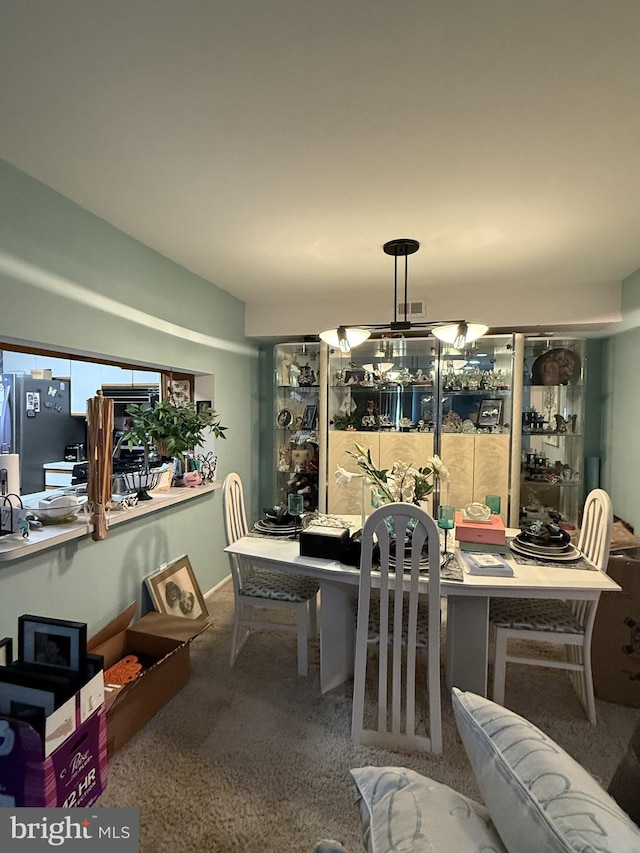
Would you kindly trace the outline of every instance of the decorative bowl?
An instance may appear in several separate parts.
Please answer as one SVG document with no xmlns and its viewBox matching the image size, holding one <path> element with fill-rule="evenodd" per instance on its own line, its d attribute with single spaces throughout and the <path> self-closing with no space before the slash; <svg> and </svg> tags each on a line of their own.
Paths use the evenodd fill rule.
<svg viewBox="0 0 640 853">
<path fill-rule="evenodd" d="M 75 521 L 79 512 L 84 510 L 87 502 L 87 497 L 75 497 L 68 501 L 52 503 L 49 506 L 43 505 L 44 501 L 35 502 L 31 503 L 25 502 L 24 507 L 30 515 L 43 524 L 62 524 Z"/>
</svg>

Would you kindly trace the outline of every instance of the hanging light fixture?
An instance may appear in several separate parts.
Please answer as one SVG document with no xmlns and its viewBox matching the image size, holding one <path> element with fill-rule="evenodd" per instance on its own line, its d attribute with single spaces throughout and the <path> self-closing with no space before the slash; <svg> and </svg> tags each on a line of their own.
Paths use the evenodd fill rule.
<svg viewBox="0 0 640 853">
<path fill-rule="evenodd" d="M 388 254 L 394 256 L 394 319 L 390 326 L 391 331 L 402 331 L 410 329 L 411 324 L 407 319 L 408 293 L 408 255 L 412 254 L 418 251 L 420 245 L 418 241 L 406 238 L 401 238 L 386 242 L 383 246 L 383 250 Z M 403 299 L 404 313 L 404 320 L 398 321 L 398 257 L 405 257 L 404 270 L 404 295 Z"/>
<path fill-rule="evenodd" d="M 336 329 L 330 329 L 320 333 L 319 337 L 330 346 L 338 349 L 343 353 L 348 354 L 354 346 L 355 347 L 362 343 L 370 337 L 371 331 L 358 327 L 340 326 Z"/>
<path fill-rule="evenodd" d="M 345 326 L 341 325 L 336 329 L 330 329 L 320 333 L 319 337 L 330 346 L 338 349 L 344 353 L 349 353 L 353 347 L 357 346 L 369 338 L 371 334 L 370 329 L 387 329 L 396 333 L 395 337 L 404 338 L 403 332 L 412 329 L 412 323 L 407 319 L 408 309 L 408 256 L 418 251 L 420 244 L 417 240 L 406 238 L 400 238 L 384 242 L 383 249 L 385 253 L 394 257 L 394 306 L 393 321 L 386 325 L 375 325 L 368 328 Z M 443 342 L 451 345 L 457 349 L 461 349 L 488 332 L 488 325 L 476 323 L 468 323 L 463 320 L 413 323 L 415 327 L 430 327 L 432 334 Z M 398 257 L 404 257 L 403 306 L 403 319 L 398 318 Z M 380 352 L 376 352 L 375 357 L 382 357 L 383 346 L 381 341 Z"/>
<path fill-rule="evenodd" d="M 443 342 L 450 344 L 455 348 L 460 350 L 470 343 L 484 335 L 488 330 L 488 326 L 483 324 L 468 324 L 464 321 L 443 325 L 436 325 L 432 330 L 433 335 Z"/>
</svg>

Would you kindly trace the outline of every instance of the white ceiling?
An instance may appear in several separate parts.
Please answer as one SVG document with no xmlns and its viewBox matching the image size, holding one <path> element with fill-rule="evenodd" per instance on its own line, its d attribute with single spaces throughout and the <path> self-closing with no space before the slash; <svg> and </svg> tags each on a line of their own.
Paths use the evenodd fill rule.
<svg viewBox="0 0 640 853">
<path fill-rule="evenodd" d="M 610 287 L 640 267 L 640 0 L 144 0 L 0 0 L 0 156 L 159 252 L 249 303 L 320 291 L 329 298 L 390 289 L 392 262 L 380 248 L 387 239 L 409 237 L 421 241 L 421 251 L 410 260 L 411 279 L 422 294 L 432 287 L 529 288 L 533 285 Z"/>
</svg>

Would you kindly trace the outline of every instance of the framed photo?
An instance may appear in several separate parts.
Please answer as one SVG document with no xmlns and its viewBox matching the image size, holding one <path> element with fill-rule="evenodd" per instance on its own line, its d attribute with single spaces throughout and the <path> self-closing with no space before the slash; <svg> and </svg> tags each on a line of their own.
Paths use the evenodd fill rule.
<svg viewBox="0 0 640 853">
<path fill-rule="evenodd" d="M 53 692 L 23 685 L 6 682 L 0 682 L 0 713 L 28 723 L 37 731 L 44 735 L 46 717 L 53 713 L 55 709 L 55 696 Z"/>
<path fill-rule="evenodd" d="M 196 412 L 199 414 L 203 412 L 212 407 L 212 400 L 197 400 L 195 406 L 196 404 Z"/>
<path fill-rule="evenodd" d="M 183 555 L 172 563 L 163 567 L 144 580 L 156 610 L 162 613 L 194 619 L 208 616 L 207 607 L 187 555 Z"/>
<path fill-rule="evenodd" d="M 313 429 L 317 415 L 317 406 L 313 405 L 307 405 L 305 408 L 300 427 L 303 429 Z"/>
<path fill-rule="evenodd" d="M 19 630 L 19 659 L 28 664 L 40 664 L 64 672 L 85 673 L 86 662 L 87 625 L 84 623 L 23 614 L 18 620 Z"/>
<path fill-rule="evenodd" d="M 8 666 L 13 660 L 13 640 L 9 637 L 4 637 L 0 642 L 0 666 Z"/>
<path fill-rule="evenodd" d="M 490 398 L 481 400 L 477 417 L 476 426 L 480 428 L 495 426 L 501 424 L 503 400 Z"/>
<path fill-rule="evenodd" d="M 168 398 L 172 400 L 176 405 L 179 405 L 193 402 L 194 396 L 194 376 L 190 374 L 172 372 L 162 374 L 162 389 L 163 399 Z"/>
</svg>

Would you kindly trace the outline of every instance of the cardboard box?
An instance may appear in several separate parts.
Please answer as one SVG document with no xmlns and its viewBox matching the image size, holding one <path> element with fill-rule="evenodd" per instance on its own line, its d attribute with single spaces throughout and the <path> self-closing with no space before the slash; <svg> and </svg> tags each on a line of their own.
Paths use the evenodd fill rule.
<svg viewBox="0 0 640 853">
<path fill-rule="evenodd" d="M 462 512 L 456 511 L 455 521 L 456 525 L 455 530 L 455 538 L 461 542 L 482 543 L 501 545 L 505 545 L 506 539 L 504 524 L 499 515 L 491 515 L 489 522 L 473 522 L 464 520 Z"/>
<path fill-rule="evenodd" d="M 81 690 L 75 697 L 74 707 L 79 725 L 49 754 L 43 757 L 43 743 L 41 737 L 28 723 L 7 717 L 0 717 L 0 807 L 91 807 L 106 787 L 107 759 L 106 717 L 104 704 L 83 720 Z M 102 673 L 98 677 L 102 683 Z"/>
<path fill-rule="evenodd" d="M 592 642 L 592 667 L 595 695 L 600 699 L 640 708 L 640 549 L 614 554 L 609 558 L 608 575 L 622 587 L 622 592 L 605 592 L 601 595 L 594 626 Z"/>
<path fill-rule="evenodd" d="M 106 685 L 107 749 L 110 757 L 125 744 L 174 696 L 185 686 L 189 679 L 190 671 L 189 643 L 209 625 L 208 618 L 193 619 L 171 616 L 156 612 L 148 614 L 130 626 L 137 610 L 134 602 L 87 643 L 88 651 L 104 656 L 105 671 L 127 655 L 136 655 L 144 667 L 140 676 L 124 686 L 113 689 Z"/>
<path fill-rule="evenodd" d="M 52 369 L 31 369 L 30 374 L 31 378 L 35 379 L 44 380 L 52 380 Z"/>
</svg>

